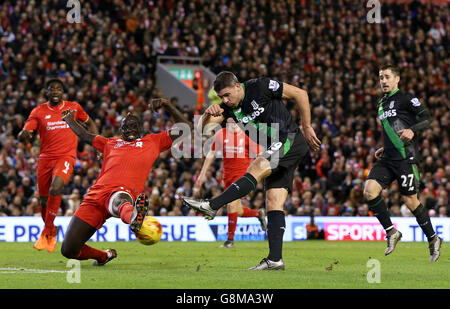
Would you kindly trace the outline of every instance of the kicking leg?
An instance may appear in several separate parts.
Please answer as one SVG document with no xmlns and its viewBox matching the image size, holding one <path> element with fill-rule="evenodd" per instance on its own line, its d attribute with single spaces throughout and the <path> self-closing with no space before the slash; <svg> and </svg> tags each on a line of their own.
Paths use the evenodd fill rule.
<svg viewBox="0 0 450 309">
<path fill-rule="evenodd" d="M 224 205 L 232 202 L 245 196 L 255 189 L 258 182 L 270 175 L 272 170 L 270 166 L 270 162 L 266 159 L 262 157 L 259 157 L 249 165 L 247 172 L 244 176 L 237 180 L 225 190 L 222 194 L 215 198 L 210 200 L 210 204 L 212 209 L 217 210 Z"/>
<path fill-rule="evenodd" d="M 149 202 L 147 197 L 143 192 L 138 196 L 134 204 L 132 196 L 126 192 L 122 191 L 119 191 L 112 194 L 109 202 L 108 209 L 111 215 L 118 217 L 120 217 L 123 222 L 130 225 L 130 229 L 135 232 L 139 231 L 142 225 L 144 219 L 147 213 L 149 206 Z"/>
<path fill-rule="evenodd" d="M 185 205 L 201 213 L 205 218 L 210 220 L 214 218 L 219 208 L 245 196 L 256 188 L 257 183 L 271 174 L 272 170 L 269 161 L 263 157 L 259 157 L 250 164 L 246 174 L 231 185 L 220 195 L 208 201 L 198 200 L 190 198 L 184 197 L 182 199 Z"/>
</svg>

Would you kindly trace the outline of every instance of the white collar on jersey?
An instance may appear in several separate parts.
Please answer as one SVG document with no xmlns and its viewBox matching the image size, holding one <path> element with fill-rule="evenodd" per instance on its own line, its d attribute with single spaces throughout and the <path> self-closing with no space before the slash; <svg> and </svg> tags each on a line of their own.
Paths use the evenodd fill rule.
<svg viewBox="0 0 450 309">
<path fill-rule="evenodd" d="M 67 101 L 62 101 L 62 103 L 57 106 L 57 110 L 63 110 L 61 109 L 65 106 L 65 102 Z M 55 111 L 56 109 L 50 106 L 52 105 L 48 102 L 47 106 L 50 110 Z"/>
</svg>

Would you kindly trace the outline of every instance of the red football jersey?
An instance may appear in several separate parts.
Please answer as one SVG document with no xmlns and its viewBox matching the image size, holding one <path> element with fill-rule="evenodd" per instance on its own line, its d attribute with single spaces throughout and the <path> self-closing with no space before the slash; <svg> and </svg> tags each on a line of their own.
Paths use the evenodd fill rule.
<svg viewBox="0 0 450 309">
<path fill-rule="evenodd" d="M 78 138 L 74 132 L 70 128 L 65 121 L 62 120 L 62 111 L 69 108 L 76 111 L 74 118 L 84 123 L 90 118 L 78 103 L 69 101 L 63 101 L 62 103 L 54 107 L 47 102 L 35 107 L 32 111 L 24 126 L 24 129 L 31 131 L 37 130 L 39 134 L 41 143 L 40 156 L 47 158 L 55 158 L 68 155 L 76 158 L 77 154 Z"/>
<path fill-rule="evenodd" d="M 154 163 L 160 153 L 170 148 L 172 144 L 172 140 L 169 135 L 167 130 L 157 134 L 149 134 L 132 142 L 128 142 L 119 137 L 107 138 L 100 136 L 96 136 L 93 141 L 94 148 L 103 153 L 104 156 L 101 173 L 92 187 L 92 188 L 101 187 L 118 187 L 122 186 L 130 191 L 136 196 L 141 193 L 144 189 L 145 182 Z"/>
<path fill-rule="evenodd" d="M 221 151 L 223 154 L 223 178 L 226 179 L 231 177 L 244 175 L 252 159 L 254 159 L 261 150 L 261 146 L 253 141 L 241 130 L 234 132 L 227 131 L 226 128 L 223 128 L 214 135 L 213 142 L 211 149 L 215 151 Z"/>
</svg>

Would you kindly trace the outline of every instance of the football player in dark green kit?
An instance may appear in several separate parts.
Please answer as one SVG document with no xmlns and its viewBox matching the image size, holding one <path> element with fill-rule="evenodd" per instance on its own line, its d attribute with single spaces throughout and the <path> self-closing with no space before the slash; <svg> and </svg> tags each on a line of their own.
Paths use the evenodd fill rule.
<svg viewBox="0 0 450 309">
<path fill-rule="evenodd" d="M 379 72 L 380 85 L 384 94 L 378 105 L 378 113 L 383 129 L 383 147 L 376 151 L 375 156 L 378 160 L 373 166 L 364 187 L 364 196 L 368 203 L 370 209 L 378 219 L 386 231 L 387 237 L 387 247 L 385 255 L 392 253 L 397 243 L 401 239 L 402 235 L 400 231 L 396 230 L 391 221 L 386 204 L 381 196 L 381 192 L 395 180 L 397 180 L 404 203 L 410 209 L 427 238 L 429 243 L 430 261 L 437 261 L 440 255 L 440 248 L 443 240 L 437 236 L 434 230 L 427 210 L 420 202 L 418 198 L 419 182 L 420 178 L 417 166 L 419 159 L 417 142 L 420 132 L 429 127 L 432 121 L 430 114 L 420 101 L 414 96 L 399 89 L 400 74 L 399 69 L 392 65 L 384 65 Z"/>
<path fill-rule="evenodd" d="M 203 113 L 198 129 L 201 133 L 207 125 L 225 124 L 228 118 L 232 118 L 251 139 L 263 146 L 266 150 L 253 161 L 248 168 L 246 174 L 231 185 L 220 195 L 210 200 L 200 200 L 184 197 L 183 202 L 191 208 L 199 212 L 207 219 L 213 219 L 220 208 L 235 200 L 245 196 L 256 188 L 257 183 L 264 180 L 268 223 L 267 224 L 267 233 L 269 245 L 269 253 L 267 258 L 263 258 L 259 265 L 248 270 L 284 270 L 285 266 L 282 257 L 282 245 L 285 226 L 284 205 L 287 195 L 292 189 L 293 179 L 295 170 L 309 150 L 316 151 L 320 149 L 321 142 L 317 137 L 311 125 L 311 116 L 308 95 L 306 91 L 297 87 L 265 77 L 254 79 L 240 83 L 233 73 L 225 71 L 217 75 L 214 85 L 214 89 L 222 100 L 221 104 L 212 105 Z M 283 99 L 292 99 L 300 111 L 302 125 L 301 129 L 283 103 Z"/>
</svg>

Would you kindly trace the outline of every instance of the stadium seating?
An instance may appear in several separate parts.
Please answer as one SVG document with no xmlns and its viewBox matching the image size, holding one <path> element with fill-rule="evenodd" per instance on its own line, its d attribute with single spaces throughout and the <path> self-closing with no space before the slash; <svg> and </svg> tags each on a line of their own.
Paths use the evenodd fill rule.
<svg viewBox="0 0 450 309">
<path fill-rule="evenodd" d="M 0 216 L 40 215 L 36 187 L 36 169 L 40 143 L 36 139 L 30 148 L 18 142 L 17 136 L 33 107 L 46 101 L 41 90 L 49 76 L 59 76 L 67 86 L 65 98 L 79 102 L 99 127 L 102 135 L 109 137 L 117 134 L 120 121 L 129 110 L 141 113 L 146 133 L 157 132 L 168 128 L 171 119 L 164 112 L 150 113 L 145 106 L 149 100 L 160 95 L 156 81 L 156 56 L 203 57 L 203 64 L 216 74 L 225 69 L 235 72 L 241 81 L 263 75 L 304 88 L 308 91 L 312 110 L 312 123 L 323 143 L 323 148 L 319 154 L 311 154 L 296 172 L 293 191 L 286 202 L 286 212 L 291 215 L 310 215 L 366 216 L 370 214 L 362 196 L 363 183 L 374 160 L 374 152 L 380 145 L 381 126 L 377 123 L 376 103 L 380 97 L 378 82 L 378 67 L 385 62 L 397 63 L 402 69 L 400 88 L 416 94 L 427 106 L 434 118 L 433 127 L 422 134 L 420 143 L 423 159 L 420 165 L 421 177 L 421 200 L 433 216 L 449 216 L 450 204 L 449 78 L 448 36 L 450 31 L 448 6 L 419 2 L 382 4 L 382 23 L 367 23 L 365 1 L 304 1 L 137 1 L 83 1 L 81 7 L 81 23 L 67 23 L 66 1 L 50 0 L 37 5 L 35 1 L 1 1 L 0 11 Z M 191 196 L 194 183 L 202 165 L 202 159 L 173 159 L 167 151 L 158 159 L 146 183 L 146 191 L 151 198 L 151 215 L 194 215 L 181 205 L 180 195 Z M 65 188 L 61 215 L 72 215 L 83 195 L 99 174 L 101 164 L 91 146 L 81 143 L 73 178 Z M 398 186 L 394 184 L 382 193 L 393 216 L 411 216 L 400 198 Z M 221 164 L 218 160 L 212 167 L 213 178 L 206 183 L 205 197 L 221 193 Z M 264 207 L 263 189 L 260 184 L 257 189 L 244 203 L 250 207 Z M 191 120 L 197 110 L 179 106 Z M 299 113 L 293 107 L 292 114 L 300 123 Z M 285 102 L 290 109 L 294 102 Z"/>
</svg>

